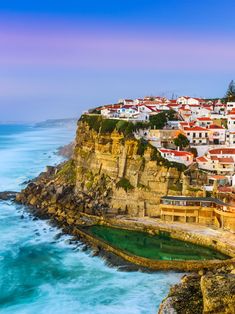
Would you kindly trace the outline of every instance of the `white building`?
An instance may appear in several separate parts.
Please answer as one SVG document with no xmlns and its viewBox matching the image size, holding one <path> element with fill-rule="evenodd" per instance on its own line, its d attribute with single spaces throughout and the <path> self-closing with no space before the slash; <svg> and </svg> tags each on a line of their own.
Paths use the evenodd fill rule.
<svg viewBox="0 0 235 314">
<path fill-rule="evenodd" d="M 208 129 L 197 126 L 192 126 L 194 127 L 186 127 L 184 128 L 184 132 L 188 139 L 190 143 L 190 144 L 197 145 L 204 145 L 208 144 L 209 139 L 208 132 L 209 134 Z"/>
<path fill-rule="evenodd" d="M 200 98 L 195 98 L 187 96 L 182 96 L 177 98 L 177 103 L 180 104 L 188 105 L 192 105 L 194 104 L 199 105 L 205 102 L 204 101 L 204 100 Z"/>
<path fill-rule="evenodd" d="M 187 166 L 188 166 L 193 163 L 193 154 L 189 152 L 181 151 L 174 150 L 161 148 L 162 149 L 158 149 L 162 157 L 172 162 L 182 163 L 183 164 Z"/>
<path fill-rule="evenodd" d="M 206 128 L 210 126 L 212 123 L 213 125 L 213 122 L 210 117 L 199 117 L 197 118 L 196 119 L 196 123 L 194 123 L 198 126 Z"/>
<path fill-rule="evenodd" d="M 221 144 L 221 145 L 225 144 L 226 138 L 226 129 L 224 127 L 216 125 L 217 124 L 210 124 L 208 128 L 209 142 L 212 144 Z"/>
<path fill-rule="evenodd" d="M 217 149 L 212 149 L 208 151 L 208 153 L 201 157 L 196 158 L 197 163 L 199 168 L 202 169 L 218 174 L 233 174 L 235 169 L 234 167 L 235 163 L 235 148 L 219 148 Z"/>
<path fill-rule="evenodd" d="M 226 114 L 228 114 L 231 110 L 235 109 L 235 102 L 227 102 L 226 109 Z"/>
</svg>

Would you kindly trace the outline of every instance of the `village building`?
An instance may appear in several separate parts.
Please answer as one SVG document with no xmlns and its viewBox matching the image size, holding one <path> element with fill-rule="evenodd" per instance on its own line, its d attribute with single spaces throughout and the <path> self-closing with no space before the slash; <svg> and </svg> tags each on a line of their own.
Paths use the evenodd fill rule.
<svg viewBox="0 0 235 314">
<path fill-rule="evenodd" d="M 234 132 L 230 131 L 231 132 L 227 131 L 226 134 L 226 145 L 230 146 L 234 146 L 235 148 L 235 130 Z"/>
<path fill-rule="evenodd" d="M 192 153 L 183 151 L 174 150 L 161 148 L 162 149 L 158 149 L 158 150 L 163 158 L 167 159 L 169 161 L 174 162 L 181 163 L 187 166 L 191 165 L 193 162 L 194 157 Z"/>
<path fill-rule="evenodd" d="M 194 104 L 199 105 L 205 102 L 203 99 L 199 98 L 195 98 L 187 96 L 182 96 L 177 98 L 177 102 L 178 104 L 187 105 L 192 105 Z"/>
<path fill-rule="evenodd" d="M 208 144 L 209 140 L 208 131 L 208 129 L 197 126 L 192 126 L 194 127 L 185 127 L 184 130 L 185 134 L 187 137 L 190 143 L 190 144 L 197 145 L 204 145 Z"/>
<path fill-rule="evenodd" d="M 198 164 L 199 169 L 201 169 L 212 172 L 218 174 L 227 174 L 231 175 L 234 173 L 235 167 L 234 168 L 235 162 L 235 148 L 215 148 L 217 149 L 213 149 L 209 150 L 207 154 L 203 156 L 196 158 L 196 160 Z"/>
<path fill-rule="evenodd" d="M 209 142 L 211 144 L 219 145 L 224 145 L 226 141 L 226 129 L 223 127 L 215 124 L 211 124 L 208 126 L 208 130 Z"/>
<path fill-rule="evenodd" d="M 213 125 L 213 122 L 211 118 L 209 117 L 199 117 L 197 118 L 196 119 L 195 124 L 198 126 L 205 128 L 209 127 L 212 123 Z"/>
<path fill-rule="evenodd" d="M 196 223 L 206 225 L 213 225 L 217 227 L 229 230 L 235 232 L 235 208 L 223 202 L 218 199 L 209 197 L 198 197 L 176 196 L 165 196 L 161 198 L 160 211 L 160 216 L 162 220 L 171 222 Z"/>
<path fill-rule="evenodd" d="M 224 113 L 229 114 L 231 110 L 235 109 L 235 102 L 227 102 L 226 107 L 226 112 Z"/>
</svg>

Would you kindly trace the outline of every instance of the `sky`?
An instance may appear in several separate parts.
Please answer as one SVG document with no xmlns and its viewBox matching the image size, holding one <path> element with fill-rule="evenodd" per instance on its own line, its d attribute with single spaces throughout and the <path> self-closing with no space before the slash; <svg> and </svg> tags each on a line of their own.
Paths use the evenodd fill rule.
<svg viewBox="0 0 235 314">
<path fill-rule="evenodd" d="M 0 5 L 0 121 L 37 121 L 52 118 L 78 117 L 85 109 L 105 104 L 114 103 L 121 98 L 137 98 L 149 95 L 186 95 L 202 97 L 223 97 L 230 81 L 235 78 L 235 0 L 229 0 L 98 0 L 42 0 L 38 1 L 26 0 L 1 0 Z"/>
</svg>

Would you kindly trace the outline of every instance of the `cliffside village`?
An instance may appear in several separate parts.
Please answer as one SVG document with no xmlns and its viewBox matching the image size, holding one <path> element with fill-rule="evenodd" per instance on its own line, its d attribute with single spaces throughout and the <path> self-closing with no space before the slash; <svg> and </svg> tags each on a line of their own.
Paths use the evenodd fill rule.
<svg viewBox="0 0 235 314">
<path fill-rule="evenodd" d="M 105 118 L 131 121 L 135 123 L 140 122 L 147 122 L 152 118 L 149 118 L 162 112 L 174 112 L 174 119 L 168 120 L 163 129 L 159 129 L 151 128 L 141 129 L 135 133 L 135 137 L 139 139 L 142 138 L 158 149 L 162 157 L 172 162 L 181 163 L 188 167 L 196 166 L 198 170 L 207 173 L 207 184 L 204 185 L 205 194 L 203 198 L 176 196 L 162 198 L 161 213 L 161 218 L 165 220 L 191 222 L 202 222 L 207 224 L 216 223 L 220 227 L 224 227 L 224 215 L 228 215 L 227 219 L 230 225 L 229 229 L 235 231 L 235 202 L 233 202 L 235 179 L 235 102 L 225 102 L 219 99 L 215 100 L 208 100 L 186 96 L 182 96 L 172 100 L 162 97 L 154 97 L 153 96 L 140 99 L 122 99 L 118 100 L 117 104 L 106 105 L 95 109 Z M 188 146 L 180 149 L 175 144 L 175 139 L 181 134 L 188 139 Z M 220 200 L 209 197 L 215 190 L 221 195 L 230 196 L 231 204 L 225 203 Z M 209 210 L 200 217 L 200 209 L 205 207 Z M 225 213 L 221 216 L 221 212 Z"/>
</svg>

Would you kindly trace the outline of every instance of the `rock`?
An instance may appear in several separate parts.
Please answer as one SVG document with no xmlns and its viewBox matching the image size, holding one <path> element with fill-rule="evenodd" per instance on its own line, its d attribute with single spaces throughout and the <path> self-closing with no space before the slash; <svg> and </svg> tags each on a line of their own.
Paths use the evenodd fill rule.
<svg viewBox="0 0 235 314">
<path fill-rule="evenodd" d="M 15 200 L 17 195 L 17 192 L 9 191 L 3 191 L 5 192 L 0 192 L 0 200 Z"/>
<path fill-rule="evenodd" d="M 218 275 L 205 275 L 201 277 L 201 288 L 203 299 L 203 313 L 208 314 L 235 314 L 235 274 L 220 274 Z"/>
<path fill-rule="evenodd" d="M 178 314 L 198 314 L 202 313 L 203 308 L 202 299 L 202 295 L 200 287 L 200 276 L 196 274 L 191 274 L 183 277 L 180 284 L 171 287 L 168 297 L 164 300 L 159 309 L 159 314 L 177 313 Z"/>
</svg>

